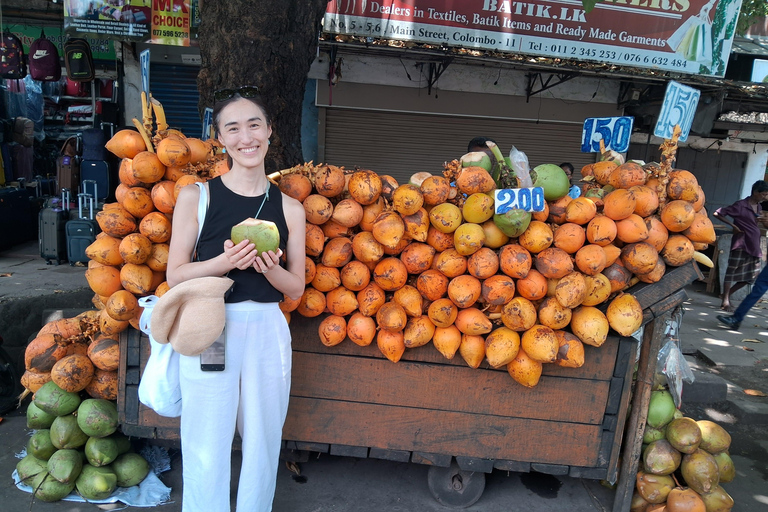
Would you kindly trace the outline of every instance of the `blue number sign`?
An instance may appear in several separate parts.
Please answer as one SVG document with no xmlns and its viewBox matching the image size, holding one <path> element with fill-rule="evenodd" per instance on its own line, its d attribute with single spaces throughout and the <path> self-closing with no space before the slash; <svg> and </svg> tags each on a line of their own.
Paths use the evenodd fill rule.
<svg viewBox="0 0 768 512">
<path fill-rule="evenodd" d="M 586 119 L 583 126 L 581 152 L 600 152 L 600 140 L 603 139 L 606 150 L 613 150 L 622 153 L 626 152 L 628 148 L 632 131 L 634 117 L 629 116 L 617 117 L 590 118 Z"/>
<path fill-rule="evenodd" d="M 149 79 L 150 57 L 150 50 L 145 48 L 140 54 L 140 61 L 141 83 L 142 90 L 148 97 L 150 92 Z"/>
<path fill-rule="evenodd" d="M 654 131 L 654 135 L 666 139 L 671 139 L 675 125 L 679 125 L 681 129 L 681 133 L 679 139 L 680 143 L 686 141 L 690 130 L 700 96 L 700 91 L 674 81 L 670 81 L 667 87 L 659 118 Z"/>
<path fill-rule="evenodd" d="M 545 204 L 544 192 L 542 187 L 528 187 L 530 188 L 508 189 L 498 189 L 494 190 L 495 208 L 495 214 L 503 214 L 513 209 L 520 209 L 532 212 L 539 212 L 544 210 Z"/>
<path fill-rule="evenodd" d="M 206 140 L 213 137 L 213 134 L 211 130 L 213 122 L 212 113 L 213 109 L 207 106 L 204 111 L 203 121 L 202 128 L 202 134 L 201 139 Z"/>
</svg>

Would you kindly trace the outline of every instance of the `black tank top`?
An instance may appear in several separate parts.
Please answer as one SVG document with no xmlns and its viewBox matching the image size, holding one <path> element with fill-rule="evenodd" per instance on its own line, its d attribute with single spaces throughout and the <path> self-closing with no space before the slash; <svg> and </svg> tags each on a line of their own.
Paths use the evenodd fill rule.
<svg viewBox="0 0 768 512">
<path fill-rule="evenodd" d="M 231 227 L 250 217 L 256 217 L 265 195 L 250 197 L 238 195 L 227 188 L 219 177 L 208 181 L 209 189 L 209 205 L 198 244 L 198 256 L 200 261 L 211 259 L 223 253 L 223 242 L 230 238 Z M 251 267 L 245 270 L 234 269 L 229 272 L 228 277 L 234 280 L 234 288 L 226 300 L 227 304 L 251 300 L 264 303 L 283 301 L 283 294 L 272 286 L 264 276 Z M 258 216 L 259 220 L 267 220 L 275 223 L 280 234 L 280 249 L 285 253 L 289 231 L 285 219 L 282 204 L 282 195 L 278 188 L 269 184 L 269 197 Z M 285 265 L 281 258 L 281 267 Z"/>
</svg>

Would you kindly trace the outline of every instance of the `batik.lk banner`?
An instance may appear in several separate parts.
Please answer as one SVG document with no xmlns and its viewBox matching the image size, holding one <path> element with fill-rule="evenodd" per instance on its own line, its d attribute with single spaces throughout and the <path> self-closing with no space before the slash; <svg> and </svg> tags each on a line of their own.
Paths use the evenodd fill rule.
<svg viewBox="0 0 768 512">
<path fill-rule="evenodd" d="M 86 34 L 126 41 L 144 42 L 180 46 L 189 46 L 196 43 L 196 27 L 199 22 L 197 11 L 197 0 L 64 0 L 64 22 L 65 30 L 68 34 L 77 36 Z"/>
<path fill-rule="evenodd" d="M 605 0 L 586 15 L 581 0 L 459 0 L 448 2 L 437 0 L 332 0 L 328 5 L 324 21 L 324 30 L 329 33 L 362 36 L 582 60 L 723 77 L 742 0 Z"/>
</svg>

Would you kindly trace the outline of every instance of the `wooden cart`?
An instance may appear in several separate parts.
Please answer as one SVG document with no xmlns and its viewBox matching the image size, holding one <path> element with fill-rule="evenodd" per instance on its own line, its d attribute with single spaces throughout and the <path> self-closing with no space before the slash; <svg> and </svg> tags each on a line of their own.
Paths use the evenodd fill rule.
<svg viewBox="0 0 768 512">
<path fill-rule="evenodd" d="M 632 387 L 638 344 L 634 338 L 609 337 L 601 348 L 585 347 L 585 365 L 577 369 L 546 365 L 539 385 L 530 390 L 518 384 L 503 369 L 469 368 L 458 355 L 448 361 L 430 345 L 407 351 L 397 365 L 382 357 L 375 344 L 362 348 L 348 341 L 331 348 L 323 346 L 317 338 L 318 318 L 293 323 L 293 362 L 291 400 L 283 434 L 285 451 L 308 451 L 358 457 L 368 457 L 431 465 L 428 482 L 433 495 L 442 504 L 465 507 L 478 500 L 484 489 L 484 474 L 496 469 L 523 472 L 529 471 L 618 482 L 613 512 L 628 511 L 633 491 L 656 358 L 663 337 L 664 317 L 687 298 L 682 288 L 701 275 L 694 263 L 670 270 L 659 283 L 637 285 L 631 290 L 644 309 L 644 333 L 633 393 Z M 149 354 L 149 341 L 135 329 L 122 334 L 118 409 L 125 434 L 147 438 L 179 440 L 178 420 L 160 417 L 138 402 L 137 391 L 140 373 Z"/>
</svg>

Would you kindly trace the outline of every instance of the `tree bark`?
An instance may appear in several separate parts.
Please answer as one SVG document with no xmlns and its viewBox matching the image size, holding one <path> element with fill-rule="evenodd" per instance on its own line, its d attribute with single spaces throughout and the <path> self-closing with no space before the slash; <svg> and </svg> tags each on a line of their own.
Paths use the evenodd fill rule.
<svg viewBox="0 0 768 512">
<path fill-rule="evenodd" d="M 201 69 L 197 79 L 200 93 L 199 110 L 213 106 L 213 92 L 219 89 L 251 85 L 258 86 L 272 118 L 273 129 L 272 142 L 266 160 L 267 173 L 302 163 L 301 126 L 302 106 L 307 75 L 316 52 L 321 22 L 328 0 L 228 0 L 224 1 L 208 0 L 202 3 L 199 42 L 201 57 Z"/>
</svg>

